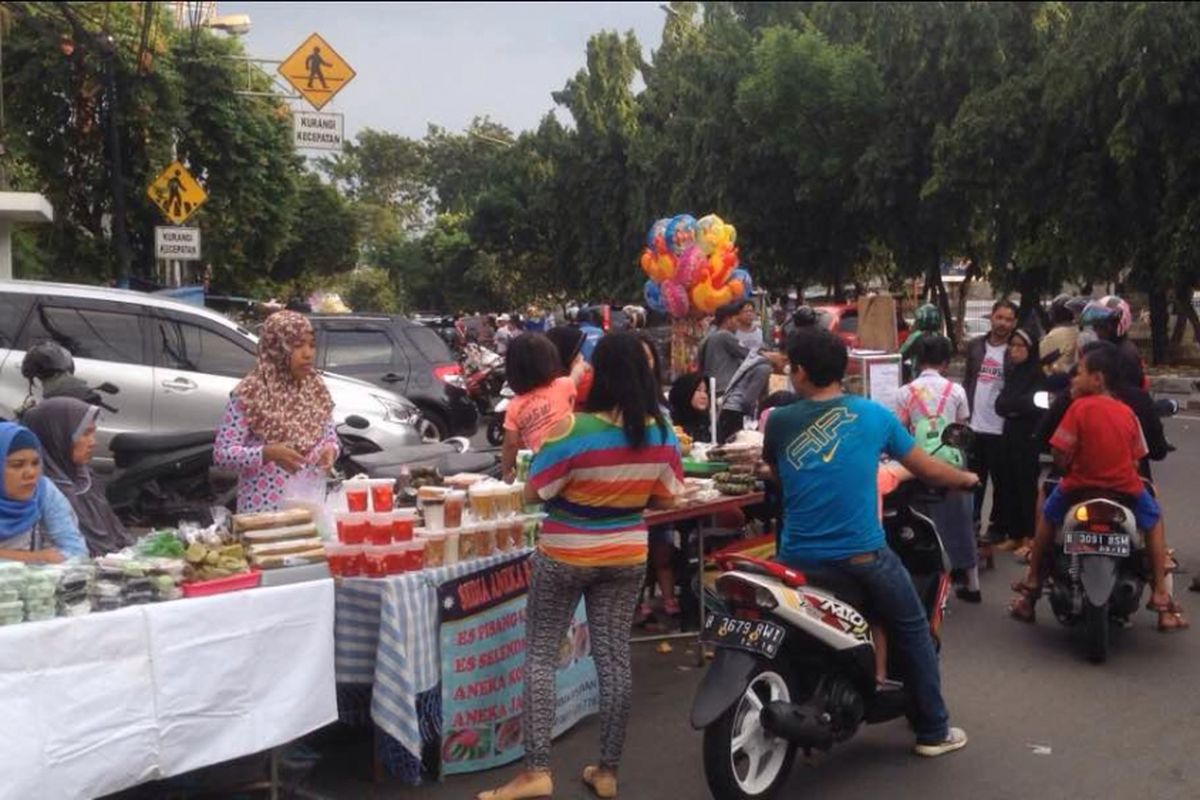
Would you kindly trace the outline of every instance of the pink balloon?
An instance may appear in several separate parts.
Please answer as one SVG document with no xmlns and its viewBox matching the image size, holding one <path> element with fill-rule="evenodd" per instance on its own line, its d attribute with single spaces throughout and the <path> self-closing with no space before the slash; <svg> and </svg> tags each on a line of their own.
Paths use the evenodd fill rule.
<svg viewBox="0 0 1200 800">
<path fill-rule="evenodd" d="M 702 271 L 708 267 L 708 258 L 699 246 L 693 245 L 686 249 L 679 257 L 674 280 L 684 287 L 689 289 L 697 284 L 702 276 Z"/>
<path fill-rule="evenodd" d="M 675 281 L 664 281 L 661 286 L 661 294 L 668 313 L 673 317 L 680 318 L 687 316 L 689 309 L 689 299 L 687 290 L 679 283 Z"/>
</svg>

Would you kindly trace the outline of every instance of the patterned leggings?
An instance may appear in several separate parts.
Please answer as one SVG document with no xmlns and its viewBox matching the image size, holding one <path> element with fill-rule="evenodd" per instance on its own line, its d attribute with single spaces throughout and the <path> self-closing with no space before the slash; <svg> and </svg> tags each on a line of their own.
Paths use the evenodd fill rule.
<svg viewBox="0 0 1200 800">
<path fill-rule="evenodd" d="M 585 598 L 592 652 L 598 672 L 601 727 L 600 766 L 615 770 L 620 761 L 631 704 L 632 681 L 629 640 L 637 596 L 645 571 L 644 565 L 621 567 L 578 567 L 558 562 L 540 553 L 533 555 L 533 568 L 528 598 L 527 641 L 524 693 L 523 736 L 528 770 L 549 770 L 553 728 L 556 716 L 556 673 L 559 650 L 581 595 Z"/>
</svg>

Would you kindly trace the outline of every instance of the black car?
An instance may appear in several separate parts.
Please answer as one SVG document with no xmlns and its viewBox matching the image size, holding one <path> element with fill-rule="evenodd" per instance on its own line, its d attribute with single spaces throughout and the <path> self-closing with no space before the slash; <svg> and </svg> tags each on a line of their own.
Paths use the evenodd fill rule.
<svg viewBox="0 0 1200 800">
<path fill-rule="evenodd" d="M 365 314 L 313 315 L 309 317 L 317 335 L 318 367 L 327 371 L 360 379 L 388 389 L 406 397 L 420 408 L 423 418 L 421 429 L 422 438 L 431 441 L 453 436 L 472 437 L 480 424 L 478 410 L 466 393 L 462 370 L 445 341 L 432 329 L 403 317 Z"/>
</svg>

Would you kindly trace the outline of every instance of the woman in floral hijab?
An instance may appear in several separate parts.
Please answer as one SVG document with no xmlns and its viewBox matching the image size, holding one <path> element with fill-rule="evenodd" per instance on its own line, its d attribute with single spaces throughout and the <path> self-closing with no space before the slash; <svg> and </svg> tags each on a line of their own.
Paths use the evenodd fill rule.
<svg viewBox="0 0 1200 800">
<path fill-rule="evenodd" d="M 339 449 L 332 416 L 333 402 L 320 375 L 315 370 L 315 338 L 309 321 L 297 312 L 280 311 L 267 318 L 260 337 L 257 366 L 233 389 L 215 444 L 214 461 L 218 467 L 239 471 L 238 513 L 278 510 L 292 475 L 313 478 L 331 469 Z"/>
</svg>

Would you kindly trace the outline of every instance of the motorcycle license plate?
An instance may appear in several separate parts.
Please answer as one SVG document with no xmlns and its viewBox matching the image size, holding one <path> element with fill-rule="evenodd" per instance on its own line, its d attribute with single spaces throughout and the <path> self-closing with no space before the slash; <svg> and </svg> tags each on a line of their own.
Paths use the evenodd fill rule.
<svg viewBox="0 0 1200 800">
<path fill-rule="evenodd" d="M 1128 557 L 1131 552 L 1131 546 L 1130 537 L 1123 533 L 1094 533 L 1082 531 L 1067 531 L 1064 537 L 1064 552 L 1069 555 L 1101 555 L 1119 557 Z"/>
<path fill-rule="evenodd" d="M 774 658 L 784 638 L 786 631 L 782 626 L 768 621 L 739 619 L 715 611 L 706 617 L 704 628 L 701 633 L 701 640 L 716 645 L 740 649 Z"/>
</svg>

